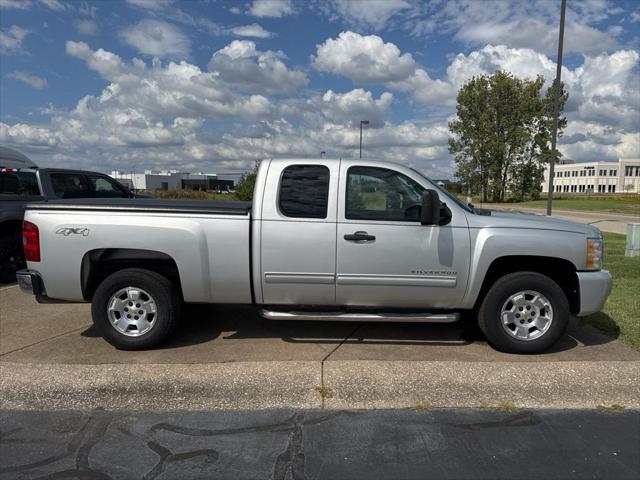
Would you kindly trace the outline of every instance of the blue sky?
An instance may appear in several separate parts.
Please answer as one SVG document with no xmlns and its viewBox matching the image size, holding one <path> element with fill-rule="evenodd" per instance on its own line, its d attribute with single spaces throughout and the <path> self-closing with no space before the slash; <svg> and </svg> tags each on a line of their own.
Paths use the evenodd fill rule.
<svg viewBox="0 0 640 480">
<path fill-rule="evenodd" d="M 0 142 L 25 152 L 43 166 L 69 166 L 109 171 L 175 168 L 216 172 L 245 170 L 257 159 L 273 156 L 317 156 L 323 150 L 330 156 L 357 156 L 359 119 L 371 120 L 364 139 L 366 156 L 403 162 L 438 178 L 452 176 L 453 168 L 447 149 L 447 123 L 455 113 L 455 93 L 469 77 L 502 69 L 529 79 L 540 73 L 549 81 L 554 77 L 559 1 L 491 1 L 335 0 L 304 2 L 284 0 L 225 1 L 129 0 L 74 1 L 62 0 L 0 0 Z M 570 123 L 559 147 L 566 157 L 581 161 L 640 157 L 640 77 L 639 73 L 640 1 L 568 0 L 564 79 L 571 95 L 566 114 Z"/>
</svg>

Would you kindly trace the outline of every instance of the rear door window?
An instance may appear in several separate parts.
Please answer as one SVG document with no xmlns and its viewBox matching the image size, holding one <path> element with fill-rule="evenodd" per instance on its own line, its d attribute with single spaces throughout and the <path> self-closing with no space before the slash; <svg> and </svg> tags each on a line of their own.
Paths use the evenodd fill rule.
<svg viewBox="0 0 640 480">
<path fill-rule="evenodd" d="M 51 181 L 55 196 L 62 198 L 87 198 L 93 196 L 92 191 L 84 175 L 67 173 L 55 173 L 51 175 Z"/>
<path fill-rule="evenodd" d="M 328 167 L 321 165 L 293 165 L 285 168 L 281 178 L 278 204 L 280 212 L 287 217 L 304 218 L 327 218 L 327 213 L 330 173 Z"/>
</svg>

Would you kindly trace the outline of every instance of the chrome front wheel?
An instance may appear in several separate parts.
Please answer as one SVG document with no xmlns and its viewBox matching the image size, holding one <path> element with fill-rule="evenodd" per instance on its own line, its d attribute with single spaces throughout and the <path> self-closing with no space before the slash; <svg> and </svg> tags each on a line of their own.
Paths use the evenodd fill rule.
<svg viewBox="0 0 640 480">
<path fill-rule="evenodd" d="M 502 326 L 508 334 L 519 340 L 528 341 L 534 340 L 544 335 L 549 329 L 553 321 L 553 310 L 550 301 L 543 295 L 536 291 L 530 290 L 526 290 L 515 293 L 509 297 L 502 307 L 501 314 Z"/>
</svg>

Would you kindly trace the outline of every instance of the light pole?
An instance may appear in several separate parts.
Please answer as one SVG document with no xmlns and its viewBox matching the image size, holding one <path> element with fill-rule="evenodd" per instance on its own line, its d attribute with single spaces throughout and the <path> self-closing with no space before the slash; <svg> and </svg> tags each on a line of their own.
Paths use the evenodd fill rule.
<svg viewBox="0 0 640 480">
<path fill-rule="evenodd" d="M 362 139 L 363 125 L 369 125 L 370 122 L 367 120 L 361 120 L 360 123 L 360 140 L 359 157 L 361 160 L 362 156 Z"/>
<path fill-rule="evenodd" d="M 550 160 L 548 186 L 547 211 L 547 215 L 550 216 L 552 212 L 553 189 L 554 175 L 554 171 L 557 154 L 556 146 L 557 140 L 557 134 L 559 118 L 559 99 L 561 92 L 561 71 L 562 65 L 563 43 L 566 4 L 566 0 L 561 0 L 561 7 L 558 48 L 557 69 L 554 92 L 554 119 L 552 135 L 552 155 Z"/>
</svg>

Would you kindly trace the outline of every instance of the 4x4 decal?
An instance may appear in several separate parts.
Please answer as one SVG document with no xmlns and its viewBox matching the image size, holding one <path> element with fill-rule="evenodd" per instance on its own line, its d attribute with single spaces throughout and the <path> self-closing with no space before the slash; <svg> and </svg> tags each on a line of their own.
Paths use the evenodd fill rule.
<svg viewBox="0 0 640 480">
<path fill-rule="evenodd" d="M 56 232 L 56 234 L 58 234 L 66 236 L 73 235 L 77 235 L 88 236 L 90 232 L 90 228 L 82 228 L 62 227 L 64 228 L 59 228 Z"/>
</svg>

